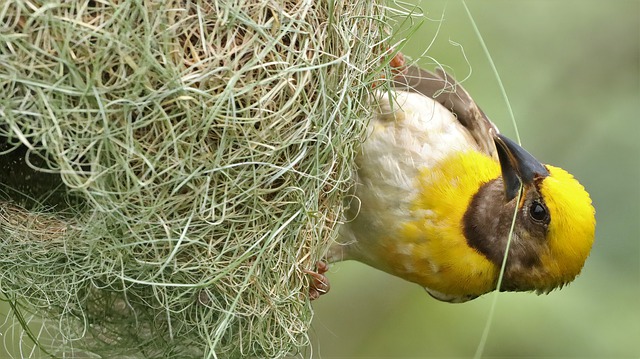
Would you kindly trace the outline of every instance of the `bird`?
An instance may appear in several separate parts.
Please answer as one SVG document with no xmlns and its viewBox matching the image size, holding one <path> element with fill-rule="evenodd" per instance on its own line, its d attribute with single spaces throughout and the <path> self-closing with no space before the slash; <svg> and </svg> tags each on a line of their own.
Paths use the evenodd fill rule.
<svg viewBox="0 0 640 359">
<path fill-rule="evenodd" d="M 573 175 L 558 167 L 543 164 L 518 144 L 502 134 L 461 85 L 441 68 L 431 72 L 410 64 L 398 72 L 390 88 L 374 90 L 371 101 L 374 112 L 367 129 L 367 135 L 355 160 L 355 186 L 348 200 L 344 222 L 339 229 L 338 239 L 330 247 L 325 258 L 328 263 L 355 260 L 421 286 L 436 300 L 453 303 L 466 302 L 494 290 L 545 293 L 569 284 L 580 273 L 591 250 L 595 236 L 595 211 L 589 194 Z M 320 290 L 311 290 L 315 298 L 329 289 L 324 273 L 327 269 L 324 264 L 313 280 Z M 501 287 L 496 288 L 505 254 L 506 260 Z"/>
</svg>

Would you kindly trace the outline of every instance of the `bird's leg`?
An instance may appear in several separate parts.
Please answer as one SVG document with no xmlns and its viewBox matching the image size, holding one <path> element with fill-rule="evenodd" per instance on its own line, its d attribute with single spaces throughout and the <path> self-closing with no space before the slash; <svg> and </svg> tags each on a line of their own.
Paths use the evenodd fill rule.
<svg viewBox="0 0 640 359">
<path fill-rule="evenodd" d="M 395 78 L 399 76 L 406 75 L 407 71 L 406 61 L 404 55 L 398 51 L 389 61 L 389 65 L 391 72 L 392 78 Z M 376 81 L 371 85 L 374 89 L 380 85 L 380 81 Z M 385 74 L 381 74 L 381 80 L 386 78 Z M 391 53 L 394 49 L 390 48 L 386 52 Z"/>
<path fill-rule="evenodd" d="M 402 75 L 406 74 L 407 70 L 406 63 L 404 56 L 401 52 L 397 52 L 391 60 L 389 64 L 391 68 L 391 70 L 394 76 Z"/>
<path fill-rule="evenodd" d="M 312 277 L 309 290 L 309 296 L 310 300 L 314 300 L 318 298 L 329 291 L 330 287 L 328 279 L 324 274 L 328 271 L 328 265 L 324 262 L 320 261 L 316 263 L 316 271 L 306 270 L 306 269 L 302 271 Z"/>
</svg>

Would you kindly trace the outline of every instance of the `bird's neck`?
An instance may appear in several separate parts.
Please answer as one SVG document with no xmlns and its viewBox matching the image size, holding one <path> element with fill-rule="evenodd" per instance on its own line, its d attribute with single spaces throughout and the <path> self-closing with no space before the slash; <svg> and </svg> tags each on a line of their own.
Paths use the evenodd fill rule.
<svg viewBox="0 0 640 359">
<path fill-rule="evenodd" d="M 460 153 L 456 153 L 446 158 L 434 167 L 422 170 L 418 177 L 420 194 L 414 202 L 414 209 L 428 208 L 438 212 L 438 218 L 451 218 L 455 220 L 461 220 L 472 198 L 479 190 L 482 185 L 499 178 L 501 174 L 498 162 L 487 155 L 474 151 L 469 151 Z"/>
</svg>

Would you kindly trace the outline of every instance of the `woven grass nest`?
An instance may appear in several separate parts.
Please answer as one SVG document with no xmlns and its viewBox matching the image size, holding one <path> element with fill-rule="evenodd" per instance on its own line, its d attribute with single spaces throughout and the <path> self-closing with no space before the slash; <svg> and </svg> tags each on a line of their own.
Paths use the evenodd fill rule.
<svg viewBox="0 0 640 359">
<path fill-rule="evenodd" d="M 368 116 L 366 101 L 373 80 L 380 78 L 389 39 L 388 9 L 377 1 L 160 1 L 114 0 L 41 1 L 7 0 L 0 7 L 0 295 L 13 308 L 10 315 L 23 355 L 38 355 L 38 349 L 54 356 L 88 357 L 281 357 L 306 347 L 312 312 L 308 297 L 309 278 L 302 270 L 313 269 L 332 239 L 341 215 L 343 197 L 351 186 L 352 158 L 362 140 Z"/>
</svg>

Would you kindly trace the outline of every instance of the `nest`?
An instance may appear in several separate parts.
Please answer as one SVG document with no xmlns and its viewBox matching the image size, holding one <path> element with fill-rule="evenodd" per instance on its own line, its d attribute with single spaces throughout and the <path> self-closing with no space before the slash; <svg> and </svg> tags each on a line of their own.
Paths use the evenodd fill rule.
<svg viewBox="0 0 640 359">
<path fill-rule="evenodd" d="M 352 159 L 363 137 L 368 115 L 366 100 L 372 81 L 379 77 L 388 38 L 387 8 L 374 1 L 151 1 L 115 0 L 39 1 L 9 0 L 0 5 L 0 244 L 0 292 L 10 304 L 24 356 L 29 338 L 48 354 L 90 357 L 280 357 L 306 347 L 312 312 L 308 299 L 309 279 L 302 270 L 313 268 L 333 239 L 342 210 L 342 200 L 352 184 Z"/>
</svg>

